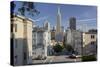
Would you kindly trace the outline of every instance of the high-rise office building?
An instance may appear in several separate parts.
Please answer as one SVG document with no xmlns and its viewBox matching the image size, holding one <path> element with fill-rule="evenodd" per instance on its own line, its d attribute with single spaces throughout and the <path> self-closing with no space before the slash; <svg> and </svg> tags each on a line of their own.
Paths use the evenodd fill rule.
<svg viewBox="0 0 100 67">
<path fill-rule="evenodd" d="M 61 15 L 60 8 L 58 6 L 57 18 L 56 29 L 55 40 L 58 42 L 62 42 L 63 40 L 63 38 L 61 26 Z"/>
<path fill-rule="evenodd" d="M 69 25 L 71 30 L 76 30 L 76 18 L 75 17 L 71 17 L 69 20 Z"/>
<path fill-rule="evenodd" d="M 56 28 L 56 32 L 57 34 L 61 32 L 61 15 L 60 8 L 58 7 L 57 20 Z"/>
</svg>

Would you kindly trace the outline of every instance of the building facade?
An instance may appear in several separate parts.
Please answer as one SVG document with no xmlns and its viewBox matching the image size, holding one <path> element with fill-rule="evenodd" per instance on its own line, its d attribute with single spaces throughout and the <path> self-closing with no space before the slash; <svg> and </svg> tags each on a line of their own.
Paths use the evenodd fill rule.
<svg viewBox="0 0 100 67">
<path fill-rule="evenodd" d="M 60 33 L 61 31 L 61 15 L 60 8 L 58 6 L 57 18 L 56 29 L 56 33 Z"/>
<path fill-rule="evenodd" d="M 46 37 L 45 36 L 47 35 L 45 31 L 43 29 L 37 28 L 33 28 L 33 37 L 32 35 L 33 39 L 33 46 L 32 44 L 33 48 L 32 46 L 33 53 L 32 51 L 33 55 L 33 59 L 34 59 L 40 56 L 41 58 L 46 57 L 47 57 L 47 43 L 46 45 L 47 41 L 46 43 Z"/>
<path fill-rule="evenodd" d="M 70 29 L 66 31 L 65 38 L 65 42 L 66 46 L 69 45 L 71 45 L 77 55 L 81 55 L 82 53 L 82 33 L 80 31 L 76 30 L 70 30 Z"/>
<path fill-rule="evenodd" d="M 72 30 L 76 30 L 76 18 L 75 17 L 71 17 L 69 20 L 70 29 Z"/>
<path fill-rule="evenodd" d="M 80 55 L 82 55 L 82 32 L 78 30 L 76 30 L 76 18 L 75 17 L 71 17 L 69 20 L 69 26 L 70 26 L 68 30 L 66 31 L 64 39 L 65 40 L 65 44 L 66 46 L 69 45 L 73 48 L 75 54 Z"/>
<path fill-rule="evenodd" d="M 84 32 L 83 35 L 83 55 L 89 55 L 93 54 L 96 55 L 97 53 L 97 32 Z"/>
<path fill-rule="evenodd" d="M 45 27 L 37 27 L 33 28 L 33 37 L 32 35 L 33 39 L 33 59 L 37 58 L 38 57 L 44 58 L 47 57 L 47 56 L 49 52 L 48 46 L 50 46 L 51 40 L 50 27 L 49 23 L 45 23 L 44 26 Z"/>
<path fill-rule="evenodd" d="M 56 31 L 54 27 L 53 28 L 51 31 L 51 40 L 55 40 L 55 37 Z"/>
<path fill-rule="evenodd" d="M 30 19 L 17 15 L 13 15 L 11 18 L 11 65 L 22 65 L 31 64 L 32 62 L 32 22 L 34 22 Z"/>
<path fill-rule="evenodd" d="M 62 42 L 63 40 L 63 34 L 61 26 L 61 15 L 60 8 L 58 6 L 57 18 L 56 28 L 55 41 L 58 42 Z"/>
</svg>

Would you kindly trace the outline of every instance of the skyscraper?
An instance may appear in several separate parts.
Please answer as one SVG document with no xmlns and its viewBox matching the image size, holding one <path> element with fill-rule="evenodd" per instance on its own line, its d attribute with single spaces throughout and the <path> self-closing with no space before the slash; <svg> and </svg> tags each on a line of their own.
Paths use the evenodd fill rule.
<svg viewBox="0 0 100 67">
<path fill-rule="evenodd" d="M 61 17 L 60 8 L 58 7 L 57 19 L 56 28 L 56 34 L 60 33 L 61 31 Z"/>
<path fill-rule="evenodd" d="M 69 20 L 69 25 L 71 30 L 76 30 L 76 18 L 75 17 L 71 17 Z"/>
<path fill-rule="evenodd" d="M 57 16 L 57 20 L 56 27 L 56 31 L 55 38 L 56 42 L 62 42 L 63 41 L 63 37 L 61 27 L 61 15 L 60 8 L 58 6 Z"/>
</svg>

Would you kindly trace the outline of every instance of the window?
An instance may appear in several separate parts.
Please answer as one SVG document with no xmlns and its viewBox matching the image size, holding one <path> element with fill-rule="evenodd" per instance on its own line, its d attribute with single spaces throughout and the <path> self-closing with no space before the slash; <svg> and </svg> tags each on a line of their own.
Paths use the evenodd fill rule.
<svg viewBox="0 0 100 67">
<path fill-rule="evenodd" d="M 93 35 L 91 35 L 91 39 L 94 39 L 96 37 Z"/>
<path fill-rule="evenodd" d="M 17 62 L 17 54 L 15 57 L 15 65 Z"/>
<path fill-rule="evenodd" d="M 33 43 L 35 44 L 36 43 L 36 39 L 33 39 Z"/>
<path fill-rule="evenodd" d="M 44 40 L 45 45 L 46 44 L 46 40 Z"/>
<path fill-rule="evenodd" d="M 95 44 L 94 40 L 93 42 L 92 40 L 91 45 Z"/>
<path fill-rule="evenodd" d="M 26 53 L 24 51 L 24 60 L 26 60 Z"/>
<path fill-rule="evenodd" d="M 15 39 L 15 47 L 16 49 L 18 44 L 17 43 L 17 39 Z"/>
<path fill-rule="evenodd" d="M 44 51 L 45 46 L 43 46 L 42 48 Z"/>
<path fill-rule="evenodd" d="M 34 38 L 36 35 L 37 34 L 34 34 Z"/>
<path fill-rule="evenodd" d="M 33 54 L 36 54 L 36 52 L 33 52 Z"/>
<path fill-rule="evenodd" d="M 13 24 L 11 24 L 11 32 L 13 32 Z"/>
<path fill-rule="evenodd" d="M 46 37 L 46 34 L 44 34 L 44 37 Z"/>
<path fill-rule="evenodd" d="M 37 48 L 36 47 L 34 44 L 32 47 L 33 50 Z"/>
<path fill-rule="evenodd" d="M 17 32 L 17 24 L 15 24 L 15 32 Z"/>
<path fill-rule="evenodd" d="M 17 55 L 14 57 L 17 58 Z"/>
<path fill-rule="evenodd" d="M 49 42 L 48 43 L 49 45 Z"/>
<path fill-rule="evenodd" d="M 11 33 L 11 36 L 14 40 L 14 33 Z"/>
</svg>

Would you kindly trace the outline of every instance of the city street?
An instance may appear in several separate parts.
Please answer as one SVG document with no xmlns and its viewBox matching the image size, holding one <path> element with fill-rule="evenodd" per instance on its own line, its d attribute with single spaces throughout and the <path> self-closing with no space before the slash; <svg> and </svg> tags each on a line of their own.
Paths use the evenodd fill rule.
<svg viewBox="0 0 100 67">
<path fill-rule="evenodd" d="M 48 56 L 46 60 L 33 60 L 33 64 L 37 64 L 41 63 L 39 64 L 44 63 L 54 63 L 67 62 L 65 63 L 74 62 L 80 62 L 81 60 L 81 58 L 77 58 L 73 59 L 68 57 L 69 56 Z"/>
</svg>

